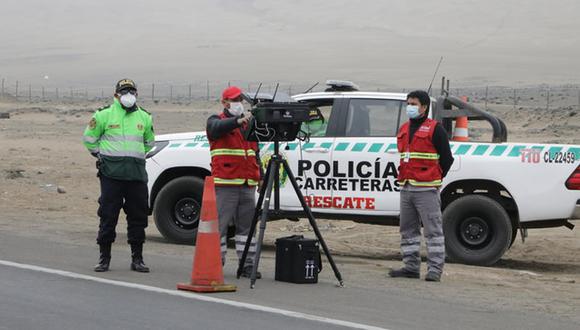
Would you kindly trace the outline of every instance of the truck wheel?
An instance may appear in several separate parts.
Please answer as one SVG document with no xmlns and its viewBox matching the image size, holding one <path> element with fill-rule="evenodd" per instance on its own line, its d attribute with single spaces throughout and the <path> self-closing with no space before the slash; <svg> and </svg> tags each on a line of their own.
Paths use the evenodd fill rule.
<svg viewBox="0 0 580 330">
<path fill-rule="evenodd" d="M 497 262 L 508 249 L 512 241 L 512 226 L 508 215 L 498 202 L 486 196 L 480 195 L 468 195 L 452 202 L 443 212 L 446 253 L 451 260 L 459 263 L 488 266 Z"/>
<path fill-rule="evenodd" d="M 154 203 L 154 217 L 157 228 L 163 236 L 170 241 L 182 244 L 195 244 L 201 209 L 204 182 L 202 178 L 191 176 L 184 176 L 172 180 L 165 185 L 160 191 Z"/>
</svg>

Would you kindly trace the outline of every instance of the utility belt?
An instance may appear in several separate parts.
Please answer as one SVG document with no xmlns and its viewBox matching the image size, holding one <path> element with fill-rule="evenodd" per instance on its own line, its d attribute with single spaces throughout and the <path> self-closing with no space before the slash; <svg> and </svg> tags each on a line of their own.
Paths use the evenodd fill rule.
<svg viewBox="0 0 580 330">
<path fill-rule="evenodd" d="M 145 160 L 132 157 L 115 157 L 100 155 L 99 154 L 96 163 L 96 167 L 98 170 L 97 177 L 104 176 L 114 179 L 126 181 L 140 181 L 147 182 L 148 177 L 146 171 Z"/>
</svg>

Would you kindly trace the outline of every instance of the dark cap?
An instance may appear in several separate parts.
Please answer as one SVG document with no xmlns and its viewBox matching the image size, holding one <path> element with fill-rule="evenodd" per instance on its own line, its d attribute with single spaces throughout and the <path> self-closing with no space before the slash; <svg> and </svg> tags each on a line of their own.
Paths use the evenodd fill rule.
<svg viewBox="0 0 580 330">
<path fill-rule="evenodd" d="M 125 89 L 132 89 L 137 90 L 136 85 L 134 81 L 130 79 L 122 79 L 116 83 L 115 93 Z"/>
<path fill-rule="evenodd" d="M 222 100 L 232 100 L 238 97 L 242 94 L 242 90 L 239 88 L 235 86 L 233 86 L 226 88 L 222 93 Z"/>
</svg>

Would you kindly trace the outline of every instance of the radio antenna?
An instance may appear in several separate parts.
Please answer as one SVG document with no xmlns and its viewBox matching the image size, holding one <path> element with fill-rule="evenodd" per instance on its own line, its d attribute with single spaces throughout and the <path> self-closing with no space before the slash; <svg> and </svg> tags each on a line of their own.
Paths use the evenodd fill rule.
<svg viewBox="0 0 580 330">
<path fill-rule="evenodd" d="M 261 81 L 257 89 L 253 99 L 253 105 L 257 104 L 257 97 L 262 85 Z"/>
<path fill-rule="evenodd" d="M 443 56 L 441 56 L 436 68 L 436 69 L 433 76 L 427 91 L 427 95 L 428 93 L 429 95 L 432 88 L 432 85 L 433 83 L 440 66 L 441 63 L 443 59 Z"/>
<path fill-rule="evenodd" d="M 272 102 L 276 101 L 275 100 L 275 97 L 277 93 L 279 87 L 279 83 L 277 83 L 276 86 L 274 93 L 272 97 Z"/>
<path fill-rule="evenodd" d="M 302 93 L 305 94 L 309 92 L 320 83 L 318 82 L 317 82 L 305 91 Z"/>
</svg>

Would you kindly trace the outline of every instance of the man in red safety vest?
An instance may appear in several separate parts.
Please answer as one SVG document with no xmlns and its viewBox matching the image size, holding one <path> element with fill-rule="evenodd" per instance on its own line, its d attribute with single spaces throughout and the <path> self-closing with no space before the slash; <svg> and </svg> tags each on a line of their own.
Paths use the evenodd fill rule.
<svg viewBox="0 0 580 330">
<path fill-rule="evenodd" d="M 398 150 L 401 156 L 398 179 L 401 187 L 400 196 L 400 218 L 401 248 L 404 268 L 391 270 L 388 276 L 395 277 L 420 278 L 420 265 L 421 225 L 423 225 L 427 251 L 427 274 L 424 280 L 439 282 L 441 277 L 445 259 L 445 247 L 442 223 L 441 204 L 439 190 L 443 179 L 451 167 L 454 160 L 450 150 L 449 140 L 445 129 L 435 120 L 428 118 L 429 109 L 431 101 L 427 91 L 414 91 L 408 94 L 406 111 L 410 121 L 402 125 L 397 136 L 397 142 Z"/>
<path fill-rule="evenodd" d="M 241 258 L 252 222 L 255 209 L 255 193 L 261 177 L 261 171 L 258 144 L 254 142 L 246 141 L 241 132 L 240 128 L 248 124 L 252 114 L 245 113 L 242 101 L 242 89 L 232 86 L 223 91 L 221 102 L 224 108 L 222 112 L 208 118 L 206 130 L 208 139 L 210 143 L 211 163 L 211 169 L 215 184 L 221 240 L 222 263 L 225 263 L 227 249 L 226 240 L 229 225 L 233 223 L 236 229 L 235 244 L 237 255 Z M 252 240 L 241 276 L 250 277 L 256 248 L 255 239 Z M 258 272 L 257 277 L 262 277 Z"/>
</svg>

